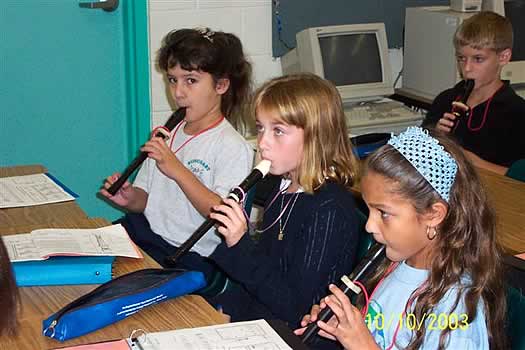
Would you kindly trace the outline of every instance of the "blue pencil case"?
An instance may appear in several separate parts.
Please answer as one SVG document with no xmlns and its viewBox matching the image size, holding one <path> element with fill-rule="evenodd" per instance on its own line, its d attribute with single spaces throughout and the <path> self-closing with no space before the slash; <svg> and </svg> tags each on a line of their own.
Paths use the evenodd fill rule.
<svg viewBox="0 0 525 350">
<path fill-rule="evenodd" d="M 135 313 L 148 306 L 156 304 L 172 298 L 184 295 L 200 289 L 206 285 L 203 273 L 195 271 L 189 271 L 178 269 L 144 269 L 127 274 L 114 279 L 100 286 L 70 303 L 43 321 L 43 335 L 61 341 L 68 340 L 91 332 L 121 320 Z"/>
</svg>

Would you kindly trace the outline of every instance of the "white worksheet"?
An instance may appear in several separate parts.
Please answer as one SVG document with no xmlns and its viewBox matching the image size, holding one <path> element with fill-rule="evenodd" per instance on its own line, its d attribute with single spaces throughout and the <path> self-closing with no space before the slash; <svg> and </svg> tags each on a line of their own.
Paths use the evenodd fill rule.
<svg viewBox="0 0 525 350">
<path fill-rule="evenodd" d="M 170 350 L 174 349 L 181 350 L 292 350 L 269 324 L 264 320 L 258 320 L 254 321 L 238 322 L 227 324 L 162 332 L 151 333 L 140 336 L 135 343 L 139 341 L 140 345 L 135 344 L 133 349 L 150 350 Z"/>
<path fill-rule="evenodd" d="M 35 230 L 27 234 L 19 234 L 4 236 L 2 238 L 7 249 L 9 257 L 12 262 L 23 261 L 44 260 L 52 256 L 119 256 L 135 258 L 141 258 L 143 257 L 129 237 L 125 229 L 119 224 L 95 229 L 45 229 Z"/>
<path fill-rule="evenodd" d="M 75 200 L 75 197 L 67 192 L 47 175 L 42 173 L 37 174 L 9 177 L 0 178 L 0 208 L 8 208 L 29 206 L 61 202 Z"/>
</svg>

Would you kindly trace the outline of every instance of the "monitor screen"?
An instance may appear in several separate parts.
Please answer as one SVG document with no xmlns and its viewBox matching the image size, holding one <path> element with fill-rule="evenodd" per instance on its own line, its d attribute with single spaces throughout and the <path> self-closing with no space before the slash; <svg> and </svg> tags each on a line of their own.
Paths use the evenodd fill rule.
<svg viewBox="0 0 525 350">
<path fill-rule="evenodd" d="M 381 59 L 377 39 L 375 33 L 363 33 L 361 34 L 346 34 L 323 37 L 319 37 L 319 42 L 323 64 L 325 79 L 332 81 L 336 86 L 369 83 L 383 82 L 383 75 L 381 63 Z"/>
</svg>

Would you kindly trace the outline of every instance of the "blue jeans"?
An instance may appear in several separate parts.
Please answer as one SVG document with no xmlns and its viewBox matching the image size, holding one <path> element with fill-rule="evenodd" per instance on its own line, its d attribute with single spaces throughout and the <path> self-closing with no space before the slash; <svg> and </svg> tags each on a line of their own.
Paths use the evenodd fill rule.
<svg viewBox="0 0 525 350">
<path fill-rule="evenodd" d="M 120 219 L 114 222 L 115 224 L 120 223 L 127 231 L 131 239 L 142 249 L 163 267 L 178 268 L 203 272 L 208 282 L 213 274 L 220 270 L 211 259 L 202 256 L 194 252 L 188 252 L 179 258 L 175 265 L 167 260 L 166 258 L 173 255 L 177 252 L 178 247 L 172 245 L 166 241 L 159 235 L 152 231 L 149 223 L 145 216 L 141 213 L 129 213 Z"/>
</svg>

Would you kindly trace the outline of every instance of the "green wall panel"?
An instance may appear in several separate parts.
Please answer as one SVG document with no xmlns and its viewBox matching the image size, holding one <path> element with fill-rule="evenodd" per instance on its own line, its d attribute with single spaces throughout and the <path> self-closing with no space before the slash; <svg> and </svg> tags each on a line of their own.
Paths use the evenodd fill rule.
<svg viewBox="0 0 525 350">
<path fill-rule="evenodd" d="M 105 177 L 118 170 L 122 170 L 134 155 L 138 140 L 137 131 L 131 135 L 130 130 L 141 130 L 140 124 L 149 119 L 149 93 L 142 92 L 142 99 L 131 105 L 127 104 L 131 97 L 137 100 L 137 85 L 142 86 L 148 82 L 147 67 L 145 75 L 130 74 L 127 68 L 131 62 L 126 51 L 129 26 L 137 22 L 129 18 L 128 7 L 133 8 L 136 16 L 146 16 L 146 0 L 132 1 L 120 1 L 120 7 L 114 12 L 80 8 L 77 0 L 3 0 L 0 4 L 0 31 L 2 35 L 1 46 L 0 75 L 0 137 L 2 144 L 0 151 L 0 166 L 31 164 L 43 164 L 54 175 L 79 195 L 78 203 L 91 216 L 100 216 L 113 219 L 122 214 L 97 197 L 97 192 Z M 144 20 L 140 28 L 134 30 L 148 32 Z M 136 35 L 132 35 L 130 40 L 135 40 Z M 133 83 L 132 89 L 126 88 Z"/>
</svg>

